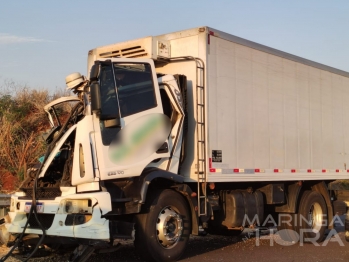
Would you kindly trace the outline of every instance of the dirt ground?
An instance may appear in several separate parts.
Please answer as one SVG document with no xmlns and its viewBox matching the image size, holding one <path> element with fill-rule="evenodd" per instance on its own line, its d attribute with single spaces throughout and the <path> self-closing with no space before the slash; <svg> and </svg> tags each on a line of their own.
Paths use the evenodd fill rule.
<svg viewBox="0 0 349 262">
<path fill-rule="evenodd" d="M 199 261 L 210 261 L 214 262 L 219 261 L 232 261 L 236 262 L 243 261 L 274 262 L 278 261 L 293 262 L 324 261 L 322 262 L 345 261 L 349 261 L 349 243 L 344 240 L 344 226 L 337 226 L 335 236 L 332 231 L 325 241 L 318 246 L 311 244 L 290 243 L 281 240 L 280 236 L 275 232 L 270 234 L 266 234 L 256 238 L 254 234 L 249 234 L 249 232 L 244 232 L 240 237 L 230 237 L 209 235 L 204 237 L 198 236 L 192 236 L 186 251 L 183 257 L 180 261 L 186 261 L 190 262 Z M 116 252 L 104 254 L 93 254 L 88 261 L 90 262 L 105 261 L 142 261 L 135 252 L 132 241 L 124 241 L 120 249 Z M 67 255 L 51 255 L 47 257 L 30 259 L 30 261 L 67 261 L 69 256 Z M 9 249 L 5 247 L 0 247 L 0 257 L 6 254 Z M 23 258 L 15 258 L 11 257 L 6 261 L 11 262 L 23 261 Z"/>
</svg>

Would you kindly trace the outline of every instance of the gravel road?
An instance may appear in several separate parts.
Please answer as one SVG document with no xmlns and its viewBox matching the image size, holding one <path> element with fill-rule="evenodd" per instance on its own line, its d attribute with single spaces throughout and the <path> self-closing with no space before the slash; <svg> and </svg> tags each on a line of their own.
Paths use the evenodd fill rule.
<svg viewBox="0 0 349 262">
<path fill-rule="evenodd" d="M 196 236 L 192 236 L 186 251 L 181 261 L 210 261 L 214 262 L 221 261 L 232 261 L 236 262 L 243 261 L 273 262 L 280 261 L 291 262 L 326 261 L 330 262 L 339 261 L 349 261 L 349 243 L 344 240 L 344 226 L 336 226 L 336 233 L 330 237 L 318 246 L 310 243 L 302 245 L 298 243 L 291 245 L 290 243 L 282 241 L 277 233 L 262 235 L 259 239 L 247 232 L 238 237 L 231 237 L 208 235 L 204 237 Z M 93 255 L 90 257 L 89 262 L 112 261 L 142 261 L 135 252 L 132 241 L 125 241 L 119 250 L 113 253 Z M 30 261 L 67 261 L 68 255 L 52 255 L 48 257 L 31 259 Z M 5 255 L 9 250 L 4 247 L 0 247 L 0 256 Z M 11 262 L 17 262 L 22 260 L 11 257 L 6 261 Z M 330 235 L 335 231 L 331 231 Z"/>
<path fill-rule="evenodd" d="M 232 237 L 208 235 L 203 237 L 199 236 L 191 236 L 188 246 L 185 253 L 180 261 L 190 262 L 199 261 L 226 262 L 230 261 L 239 262 L 243 262 L 247 261 L 252 262 L 256 261 L 261 262 L 277 262 L 281 261 L 286 262 L 326 262 L 349 261 L 349 242 L 345 242 L 344 229 L 344 216 L 342 216 L 342 224 L 338 223 L 335 228 L 335 235 L 330 231 L 327 239 L 319 245 L 309 244 L 300 245 L 299 243 L 291 244 L 282 240 L 277 232 L 273 231 L 269 234 L 262 235 L 260 238 L 256 238 L 250 231 L 245 231 L 240 237 Z M 112 261 L 142 261 L 135 252 L 132 241 L 123 241 L 122 245 L 118 251 L 112 253 L 102 254 L 94 254 L 89 258 L 88 262 Z M 52 255 L 40 258 L 34 258 L 29 261 L 35 262 L 54 262 L 67 261 L 70 254 L 52 254 Z M 7 254 L 9 250 L 6 246 L 0 246 L 0 258 Z M 6 262 L 16 262 L 23 261 L 23 258 L 11 257 Z"/>
</svg>

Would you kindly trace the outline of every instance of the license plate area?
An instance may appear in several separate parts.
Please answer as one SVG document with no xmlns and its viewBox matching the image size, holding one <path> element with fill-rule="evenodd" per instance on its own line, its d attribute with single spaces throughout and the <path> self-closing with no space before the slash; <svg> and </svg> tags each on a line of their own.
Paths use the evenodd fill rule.
<svg viewBox="0 0 349 262">
<path fill-rule="evenodd" d="M 43 213 L 44 209 L 44 203 L 38 202 L 37 201 L 36 206 L 37 213 Z M 32 203 L 30 202 L 26 202 L 25 205 L 24 211 L 27 213 L 29 213 L 31 208 Z"/>
</svg>

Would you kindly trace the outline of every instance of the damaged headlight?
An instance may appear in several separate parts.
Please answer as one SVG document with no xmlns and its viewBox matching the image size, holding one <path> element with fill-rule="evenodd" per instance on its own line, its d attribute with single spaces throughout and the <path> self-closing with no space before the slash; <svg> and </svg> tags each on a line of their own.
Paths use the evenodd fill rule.
<svg viewBox="0 0 349 262">
<path fill-rule="evenodd" d="M 92 200 L 90 199 L 63 199 L 60 204 L 60 208 L 59 213 L 64 213 L 68 214 L 77 213 L 81 213 L 85 214 L 87 213 L 92 214 Z"/>
<path fill-rule="evenodd" d="M 92 200 L 90 199 L 65 199 L 61 200 L 59 208 L 58 213 L 64 214 L 68 214 L 67 215 L 65 222 L 65 226 L 69 226 L 80 225 L 86 223 L 91 220 L 92 216 Z M 61 225 L 63 225 L 62 220 Z"/>
</svg>

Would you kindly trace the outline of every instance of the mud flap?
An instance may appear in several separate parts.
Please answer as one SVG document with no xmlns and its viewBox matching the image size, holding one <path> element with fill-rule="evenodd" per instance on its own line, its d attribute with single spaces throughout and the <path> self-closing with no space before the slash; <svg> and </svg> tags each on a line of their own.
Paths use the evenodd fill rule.
<svg viewBox="0 0 349 262">
<path fill-rule="evenodd" d="M 95 250 L 96 249 L 92 246 L 86 245 L 79 245 L 73 252 L 69 258 L 69 262 L 84 262 L 88 260 L 88 259 L 92 254 Z"/>
</svg>

